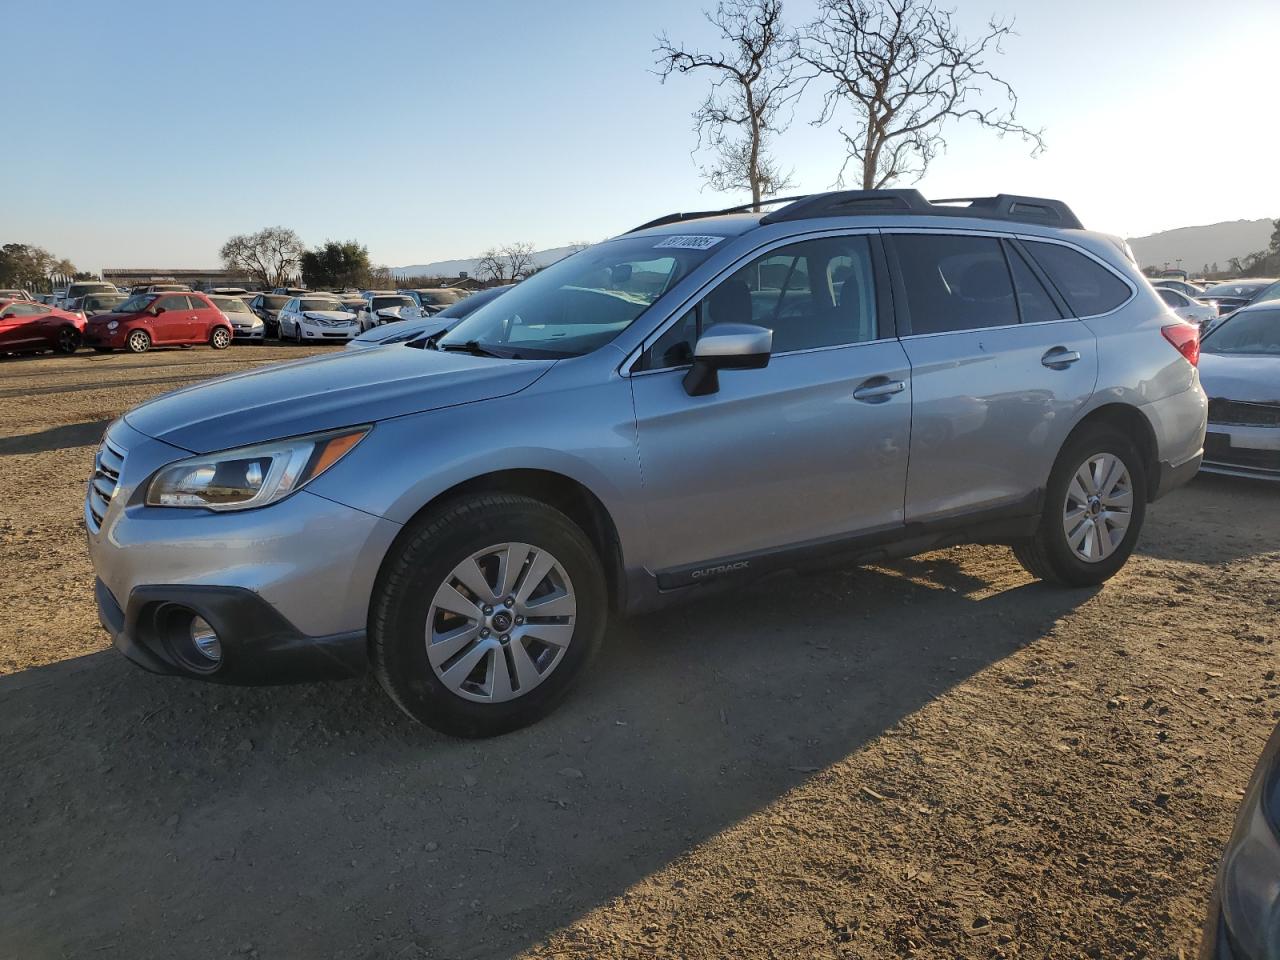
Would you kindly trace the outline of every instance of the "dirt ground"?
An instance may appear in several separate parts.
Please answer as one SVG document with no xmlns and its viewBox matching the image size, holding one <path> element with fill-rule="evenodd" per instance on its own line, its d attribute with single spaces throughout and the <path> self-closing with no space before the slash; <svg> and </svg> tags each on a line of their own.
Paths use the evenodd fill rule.
<svg viewBox="0 0 1280 960">
<path fill-rule="evenodd" d="M 455 742 L 409 723 L 369 681 L 239 690 L 144 674 L 109 649 L 95 619 L 80 507 L 94 446 L 106 422 L 143 398 L 193 380 L 303 353 L 299 348 L 236 347 L 222 355 L 206 350 L 0 361 L 0 891 L 0 958 L 162 958 L 799 957 L 1192 957 L 1216 865 L 1250 769 L 1280 712 L 1277 638 L 1280 634 L 1280 488 L 1205 477 L 1153 506 L 1136 557 L 1101 591 L 1060 591 L 1033 583 L 1003 548 L 956 548 L 889 565 L 778 580 L 613 627 L 594 670 L 560 711 L 537 726 L 491 742 Z"/>
</svg>

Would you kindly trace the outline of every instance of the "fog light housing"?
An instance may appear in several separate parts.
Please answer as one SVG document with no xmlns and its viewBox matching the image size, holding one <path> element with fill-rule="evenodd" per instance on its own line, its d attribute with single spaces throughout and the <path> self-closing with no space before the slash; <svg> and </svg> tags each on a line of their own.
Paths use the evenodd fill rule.
<svg viewBox="0 0 1280 960">
<path fill-rule="evenodd" d="M 197 652 L 212 663 L 219 663 L 222 658 L 222 650 L 220 640 L 214 628 L 203 618 L 198 615 L 192 618 L 189 627 L 189 634 L 192 645 Z"/>
</svg>

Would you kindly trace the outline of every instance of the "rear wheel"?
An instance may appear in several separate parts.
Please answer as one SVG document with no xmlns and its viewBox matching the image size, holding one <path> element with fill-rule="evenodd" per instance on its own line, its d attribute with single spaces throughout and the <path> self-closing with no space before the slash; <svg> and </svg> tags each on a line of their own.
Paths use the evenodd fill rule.
<svg viewBox="0 0 1280 960">
<path fill-rule="evenodd" d="M 151 345 L 151 339 L 149 335 L 146 331 L 139 329 L 131 332 L 128 336 L 126 342 L 127 348 L 131 353 L 140 354 L 147 352 Z"/>
<path fill-rule="evenodd" d="M 214 350 L 222 350 L 227 348 L 231 342 L 231 335 L 227 329 L 223 327 L 215 327 L 210 336 L 210 344 Z"/>
<path fill-rule="evenodd" d="M 447 504 L 415 521 L 392 549 L 380 572 L 370 615 L 370 651 L 376 677 L 391 697 L 410 717 L 447 734 L 472 737 L 493 736 L 532 723 L 551 711 L 562 699 L 601 644 L 607 619 L 607 594 L 598 556 L 584 533 L 561 512 L 527 497 L 496 494 L 466 498 Z"/>
<path fill-rule="evenodd" d="M 1015 556 L 1032 575 L 1044 580 L 1068 586 L 1089 586 L 1105 582 L 1125 564 L 1135 545 L 1145 516 L 1147 480 L 1144 461 L 1129 438 L 1111 428 L 1093 428 L 1072 439 L 1060 453 L 1047 486 L 1044 512 L 1035 536 L 1014 545 Z"/>
<path fill-rule="evenodd" d="M 81 344 L 81 336 L 78 330 L 72 326 L 63 326 L 58 331 L 55 348 L 59 353 L 68 354 L 74 354 Z"/>
</svg>

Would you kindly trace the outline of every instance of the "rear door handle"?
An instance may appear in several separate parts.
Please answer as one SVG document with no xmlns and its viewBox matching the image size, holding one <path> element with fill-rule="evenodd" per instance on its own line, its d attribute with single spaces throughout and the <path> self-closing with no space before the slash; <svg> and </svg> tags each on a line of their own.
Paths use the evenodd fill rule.
<svg viewBox="0 0 1280 960">
<path fill-rule="evenodd" d="M 1042 356 L 1041 363 L 1046 367 L 1053 369 L 1065 369 L 1072 364 L 1081 360 L 1081 354 L 1077 351 L 1058 346 L 1051 349 Z"/>
<path fill-rule="evenodd" d="M 877 376 L 866 381 L 853 392 L 854 399 L 865 402 L 884 402 L 894 395 L 903 392 L 906 386 L 903 380 L 892 380 L 882 376 Z"/>
</svg>

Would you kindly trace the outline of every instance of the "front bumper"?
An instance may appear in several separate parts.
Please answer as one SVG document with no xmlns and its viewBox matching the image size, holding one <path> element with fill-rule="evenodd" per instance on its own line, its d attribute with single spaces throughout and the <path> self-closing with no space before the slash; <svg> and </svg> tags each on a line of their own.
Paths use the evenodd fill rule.
<svg viewBox="0 0 1280 960">
<path fill-rule="evenodd" d="M 263 325 L 251 328 L 245 328 L 233 327 L 233 339 L 240 340 L 263 340 L 265 337 L 265 329 Z"/>
<path fill-rule="evenodd" d="M 1206 437 L 1204 471 L 1240 477 L 1280 481 L 1280 427 L 1210 423 Z"/>
<path fill-rule="evenodd" d="M 321 328 L 299 325 L 299 332 L 303 342 L 346 342 L 352 340 L 362 332 L 358 325 L 348 328 Z"/>
<path fill-rule="evenodd" d="M 318 637 L 303 634 L 260 596 L 244 588 L 185 585 L 146 585 L 133 588 L 123 608 L 100 578 L 94 583 L 100 621 L 119 651 L 136 664 L 157 674 L 190 676 L 222 683 L 252 685 L 352 677 L 367 669 L 367 647 L 363 630 Z M 219 664 L 202 664 L 187 643 L 185 632 L 194 614 L 204 618 L 217 633 L 223 650 Z"/>
<path fill-rule="evenodd" d="M 127 339 L 127 332 L 123 325 L 118 327 L 116 331 L 108 331 L 104 327 L 87 324 L 82 334 L 82 345 L 90 347 L 99 347 L 120 349 L 124 347 Z"/>
<path fill-rule="evenodd" d="M 125 654 L 150 669 L 232 682 L 268 682 L 358 670 L 374 579 L 400 525 L 303 490 L 275 504 L 254 510 L 220 513 L 202 510 L 146 507 L 145 485 L 158 468 L 188 456 L 187 452 L 147 437 L 118 420 L 107 433 L 119 464 L 119 479 L 104 509 L 101 497 L 96 501 L 101 523 L 86 503 L 85 517 L 90 557 L 101 586 L 97 592 L 102 623 Z M 156 617 L 177 604 L 204 617 L 218 632 L 226 653 L 223 666 L 213 673 L 190 670 L 172 650 Z"/>
</svg>

